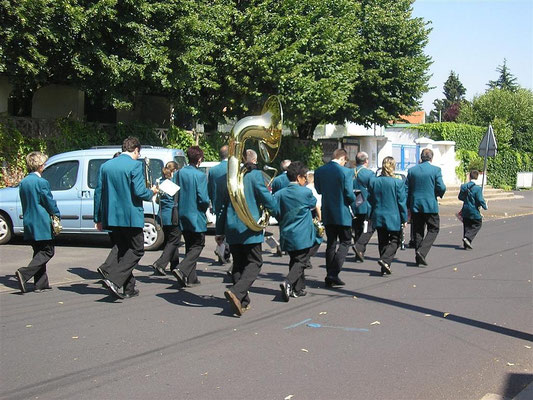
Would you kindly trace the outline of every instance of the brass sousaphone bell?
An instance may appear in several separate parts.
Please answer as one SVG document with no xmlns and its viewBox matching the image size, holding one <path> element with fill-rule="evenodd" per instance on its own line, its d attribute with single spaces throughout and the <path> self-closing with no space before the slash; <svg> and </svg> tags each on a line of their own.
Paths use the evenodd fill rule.
<svg viewBox="0 0 533 400">
<path fill-rule="evenodd" d="M 259 151 L 264 162 L 269 163 L 275 158 L 279 150 L 282 135 L 283 113 L 280 101 L 277 96 L 270 96 L 262 108 L 261 115 L 246 117 L 236 122 L 230 133 L 229 142 L 229 151 L 227 181 L 228 192 L 233 206 L 238 216 L 247 227 L 254 231 L 261 231 L 268 225 L 269 217 L 268 211 L 264 210 L 260 219 L 256 221 L 248 208 L 244 192 L 243 180 L 246 169 L 241 167 L 241 162 L 246 141 L 250 139 L 258 140 Z"/>
</svg>

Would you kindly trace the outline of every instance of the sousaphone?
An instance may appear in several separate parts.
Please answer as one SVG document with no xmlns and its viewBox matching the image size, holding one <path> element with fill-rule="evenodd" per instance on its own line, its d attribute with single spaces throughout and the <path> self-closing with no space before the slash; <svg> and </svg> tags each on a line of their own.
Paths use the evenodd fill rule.
<svg viewBox="0 0 533 400">
<path fill-rule="evenodd" d="M 282 135 L 283 113 L 280 101 L 277 96 L 270 96 L 264 105 L 260 115 L 246 117 L 238 121 L 233 127 L 229 137 L 229 151 L 227 181 L 228 192 L 233 206 L 238 216 L 247 227 L 254 231 L 261 231 L 268 225 L 269 215 L 267 211 L 263 209 L 262 216 L 256 221 L 248 208 L 244 192 L 243 179 L 247 168 L 241 167 L 246 141 L 250 139 L 257 140 L 260 154 L 265 163 L 271 163 L 278 153 Z"/>
</svg>

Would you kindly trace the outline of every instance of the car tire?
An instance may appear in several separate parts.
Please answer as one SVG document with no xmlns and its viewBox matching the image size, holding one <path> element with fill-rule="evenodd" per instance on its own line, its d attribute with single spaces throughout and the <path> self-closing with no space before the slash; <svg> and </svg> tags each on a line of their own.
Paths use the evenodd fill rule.
<svg viewBox="0 0 533 400">
<path fill-rule="evenodd" d="M 11 240 L 13 232 L 10 220 L 2 213 L 0 213 L 0 245 L 6 244 L 7 243 Z"/>
<path fill-rule="evenodd" d="M 158 250 L 164 242 L 164 234 L 161 226 L 155 222 L 156 221 L 152 218 L 145 217 L 144 222 L 144 226 L 143 230 L 144 238 L 144 250 L 149 251 Z"/>
</svg>

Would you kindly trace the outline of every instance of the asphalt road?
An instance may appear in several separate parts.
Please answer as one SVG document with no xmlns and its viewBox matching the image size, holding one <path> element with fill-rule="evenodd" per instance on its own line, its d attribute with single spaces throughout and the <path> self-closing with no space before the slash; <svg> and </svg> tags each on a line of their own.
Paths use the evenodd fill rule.
<svg viewBox="0 0 533 400">
<path fill-rule="evenodd" d="M 309 296 L 282 302 L 278 285 L 287 272 L 288 257 L 277 257 L 265 246 L 263 270 L 251 293 L 252 309 L 240 318 L 234 317 L 223 295 L 227 282 L 225 268 L 214 263 L 214 239 L 208 236 L 199 266 L 200 287 L 179 291 L 172 276 L 156 277 L 148 266 L 160 253 L 146 253 L 136 274 L 141 295 L 131 300 L 113 301 L 97 281 L 96 268 L 109 252 L 106 239 L 61 238 L 48 270 L 54 290 L 45 293 L 20 295 L 12 274 L 18 265 L 26 265 L 32 250 L 21 241 L 1 247 L 0 284 L 0 344 L 0 398 L 11 399 L 369 399 L 479 399 L 491 392 L 511 399 L 533 380 L 532 244 L 533 215 L 487 220 L 474 243 L 474 251 L 464 251 L 460 246 L 462 227 L 443 209 L 443 228 L 428 258 L 430 267 L 422 269 L 415 267 L 413 250 L 399 251 L 390 278 L 378 275 L 376 237 L 370 244 L 365 263 L 355 263 L 351 252 L 340 277 L 348 284 L 342 289 L 324 289 L 324 244 L 307 275 Z"/>
</svg>

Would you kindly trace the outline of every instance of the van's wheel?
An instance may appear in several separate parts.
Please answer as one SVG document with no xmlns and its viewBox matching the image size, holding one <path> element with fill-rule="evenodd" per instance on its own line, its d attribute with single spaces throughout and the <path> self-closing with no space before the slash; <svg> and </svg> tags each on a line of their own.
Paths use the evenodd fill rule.
<svg viewBox="0 0 533 400">
<path fill-rule="evenodd" d="M 12 229 L 11 224 L 9 220 L 4 214 L 0 213 L 0 245 L 6 244 L 7 243 L 11 240 L 12 236 Z"/>
<path fill-rule="evenodd" d="M 161 226 L 156 224 L 155 220 L 152 218 L 145 218 L 143 231 L 144 235 L 144 247 L 145 251 L 149 251 L 156 250 L 160 248 L 164 241 L 164 234 Z"/>
</svg>

